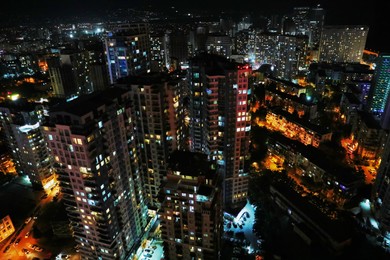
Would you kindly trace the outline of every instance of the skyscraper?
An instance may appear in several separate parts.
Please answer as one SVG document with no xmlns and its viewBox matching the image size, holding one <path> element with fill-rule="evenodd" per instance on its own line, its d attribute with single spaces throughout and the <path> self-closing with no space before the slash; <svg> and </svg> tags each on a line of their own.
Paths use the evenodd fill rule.
<svg viewBox="0 0 390 260">
<path fill-rule="evenodd" d="M 224 176 L 224 201 L 226 205 L 233 206 L 237 206 L 240 202 L 244 202 L 247 196 L 248 178 L 247 179 L 248 169 L 247 160 L 249 145 L 250 117 L 248 112 L 250 100 L 251 85 L 249 80 L 251 69 L 248 65 L 231 62 L 221 56 L 206 54 L 201 54 L 191 59 L 188 72 L 188 79 L 191 96 L 189 105 L 191 150 L 195 152 L 199 152 L 207 154 L 209 160 L 217 162 Z"/>
<path fill-rule="evenodd" d="M 308 36 L 308 44 L 309 48 L 318 48 L 321 33 L 325 18 L 325 10 L 319 5 L 313 8 L 311 7 L 295 7 L 293 10 L 292 20 L 293 20 L 296 26 L 296 35 L 304 35 Z"/>
<path fill-rule="evenodd" d="M 252 59 L 256 65 L 270 64 L 274 66 L 275 70 L 275 76 L 288 80 L 292 80 L 298 75 L 299 71 L 306 67 L 305 60 L 307 52 L 307 44 L 308 38 L 304 36 L 283 35 L 257 32 L 255 30 L 251 32 L 249 39 L 250 55 L 254 58 Z"/>
<path fill-rule="evenodd" d="M 371 87 L 369 91 L 367 103 L 367 110 L 381 117 L 383 125 L 386 129 L 390 124 L 390 115 L 388 111 L 390 108 L 389 106 L 387 106 L 390 90 L 390 54 L 380 54 L 376 59 L 376 68 L 375 68 Z"/>
<path fill-rule="evenodd" d="M 42 104 L 27 102 L 24 98 L 16 101 L 4 102 L 0 105 L 0 118 L 1 126 L 4 130 L 7 144 L 11 152 L 17 171 L 19 174 L 28 176 L 33 186 L 37 188 L 43 188 L 49 190 L 55 185 L 55 175 L 52 166 L 52 161 L 43 135 L 40 128 L 44 115 L 44 108 Z"/>
<path fill-rule="evenodd" d="M 231 38 L 227 35 L 222 34 L 218 33 L 212 33 L 207 36 L 206 44 L 206 48 L 207 52 L 217 54 L 225 57 L 229 59 L 232 53 L 232 48 L 233 46 Z"/>
<path fill-rule="evenodd" d="M 130 91 L 117 88 L 110 88 L 103 91 L 90 94 L 56 106 L 51 109 L 48 119 L 43 128 L 47 142 L 55 161 L 55 167 L 59 176 L 61 190 L 75 240 L 80 246 L 80 252 L 83 259 L 128 259 L 136 250 L 145 232 L 148 218 L 142 188 L 142 180 L 136 144 L 134 120 L 132 116 Z"/>
<path fill-rule="evenodd" d="M 110 81 L 111 83 L 115 83 L 118 78 L 125 77 L 131 75 L 138 75 L 150 71 L 150 43 L 148 26 L 143 24 L 136 24 L 123 27 L 115 32 L 110 32 L 104 42 Z"/>
<path fill-rule="evenodd" d="M 358 63 L 361 61 L 367 38 L 369 27 L 362 25 L 338 25 L 336 26 L 324 26 L 322 31 L 319 49 L 320 53 L 319 61 L 328 62 L 328 63 L 337 62 L 341 62 Z"/>
<path fill-rule="evenodd" d="M 161 184 L 167 173 L 166 164 L 170 153 L 179 148 L 184 141 L 182 137 L 180 127 L 183 120 L 183 106 L 179 103 L 182 98 L 180 83 L 183 81 L 171 81 L 166 73 L 150 73 L 143 75 L 123 78 L 119 80 L 116 85 L 129 89 L 132 97 L 132 111 L 135 119 L 134 123 L 136 127 L 134 133 L 137 140 L 140 160 L 141 171 L 144 177 L 144 184 L 143 189 L 148 200 L 149 206 L 159 207 L 158 196 Z"/>
<path fill-rule="evenodd" d="M 160 216 L 162 235 L 164 242 L 164 246 L 165 256 L 171 260 L 181 259 L 185 260 L 195 259 L 210 260 L 219 259 L 219 255 L 222 226 L 222 196 L 220 184 L 220 177 L 213 166 L 207 159 L 207 155 L 185 151 L 175 151 L 171 156 L 169 162 L 169 169 L 166 182 L 163 186 L 161 194 L 162 200 L 162 206 L 160 212 Z"/>
<path fill-rule="evenodd" d="M 161 33 L 155 33 L 151 34 L 150 38 L 151 48 L 151 71 L 156 72 L 161 71 L 165 71 L 169 68 L 170 64 L 169 43 L 169 38 L 167 33 L 163 32 Z"/>
<path fill-rule="evenodd" d="M 47 61 L 49 74 L 53 90 L 53 94 L 58 97 L 65 98 L 69 98 L 75 96 L 79 94 L 76 78 L 73 69 L 72 64 L 64 62 L 63 63 L 61 59 L 58 55 L 58 57 L 51 57 L 45 60 Z"/>
</svg>

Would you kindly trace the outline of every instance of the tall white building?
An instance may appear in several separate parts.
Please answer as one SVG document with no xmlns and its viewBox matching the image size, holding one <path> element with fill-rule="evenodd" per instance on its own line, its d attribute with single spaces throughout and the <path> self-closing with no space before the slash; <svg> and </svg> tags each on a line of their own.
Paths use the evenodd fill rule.
<svg viewBox="0 0 390 260">
<path fill-rule="evenodd" d="M 366 43 L 369 27 L 362 25 L 338 25 L 336 26 L 324 26 L 321 36 L 319 52 L 319 61 L 333 63 L 331 62 L 335 62 L 360 63 Z"/>
</svg>

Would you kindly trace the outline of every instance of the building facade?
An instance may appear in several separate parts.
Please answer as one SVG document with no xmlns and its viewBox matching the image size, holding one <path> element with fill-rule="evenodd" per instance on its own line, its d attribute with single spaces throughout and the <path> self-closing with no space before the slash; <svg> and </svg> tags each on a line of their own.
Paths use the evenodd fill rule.
<svg viewBox="0 0 390 260">
<path fill-rule="evenodd" d="M 110 88 L 104 91 L 83 96 L 66 103 L 53 107 L 43 128 L 45 137 L 55 161 L 55 167 L 59 176 L 61 190 L 75 241 L 80 245 L 80 254 L 83 259 L 129 259 L 138 247 L 144 235 L 148 219 L 142 187 L 142 178 L 136 143 L 134 120 L 132 116 L 130 91 L 116 88 Z"/>
<path fill-rule="evenodd" d="M 358 63 L 361 61 L 366 43 L 369 28 L 367 26 L 359 25 L 340 25 L 336 26 L 324 26 L 322 31 L 319 49 L 320 51 L 319 61 L 324 62 L 332 63 L 333 62 L 343 62 Z"/>
<path fill-rule="evenodd" d="M 158 196 L 161 184 L 167 173 L 166 164 L 170 153 L 179 148 L 184 141 L 181 132 L 180 127 L 183 120 L 183 107 L 181 103 L 182 96 L 180 84 L 180 81 L 170 81 L 167 74 L 157 73 L 140 76 L 128 77 L 118 81 L 116 85 L 131 90 L 133 110 L 136 128 L 135 133 L 135 137 L 138 143 L 138 149 L 140 156 L 141 171 L 144 177 L 144 184 L 143 189 L 147 197 L 149 206 L 159 207 Z"/>
<path fill-rule="evenodd" d="M 134 27 L 124 27 L 117 31 L 109 33 L 107 37 L 104 41 L 106 58 L 108 69 L 110 83 L 115 83 L 117 79 L 131 75 L 139 75 L 146 72 L 149 72 L 150 68 L 150 44 L 149 31 L 147 26 L 136 26 Z"/>
<path fill-rule="evenodd" d="M 15 228 L 14 227 L 11 219 L 9 215 L 7 215 L 0 218 L 0 242 L 4 240 L 9 237 L 9 236 L 15 232 Z"/>
<path fill-rule="evenodd" d="M 246 201 L 248 184 L 248 168 L 247 161 L 248 157 L 250 124 L 250 116 L 248 112 L 250 105 L 250 98 L 251 88 L 250 77 L 251 69 L 248 65 L 231 62 L 221 56 L 205 54 L 191 58 L 188 73 L 188 79 L 190 98 L 189 110 L 190 124 L 190 145 L 192 151 L 208 154 L 209 160 L 217 162 L 224 174 L 224 200 L 227 205 L 232 205 Z"/>
<path fill-rule="evenodd" d="M 0 107 L 0 117 L 1 125 L 4 130 L 7 144 L 11 152 L 16 169 L 19 174 L 28 176 L 30 181 L 35 188 L 49 190 L 56 184 L 56 178 L 52 166 L 52 159 L 50 155 L 42 132 L 40 128 L 44 115 L 44 108 L 42 104 L 31 103 L 21 99 L 16 101 L 2 103 Z"/>
<path fill-rule="evenodd" d="M 185 151 L 175 151 L 171 156 L 169 163 L 169 169 L 166 182 L 163 186 L 161 194 L 162 204 L 160 214 L 162 237 L 164 241 L 164 250 L 166 258 L 172 260 L 181 259 L 185 260 L 196 259 L 219 259 L 219 251 L 221 248 L 221 234 L 223 226 L 222 221 L 222 193 L 219 180 L 220 177 L 207 159 L 207 155 Z"/>
</svg>

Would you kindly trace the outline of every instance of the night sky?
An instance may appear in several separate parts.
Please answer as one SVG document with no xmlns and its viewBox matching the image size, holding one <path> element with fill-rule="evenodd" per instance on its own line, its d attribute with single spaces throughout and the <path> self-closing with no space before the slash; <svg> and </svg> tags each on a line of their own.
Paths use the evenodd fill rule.
<svg viewBox="0 0 390 260">
<path fill-rule="evenodd" d="M 174 6 L 181 10 L 188 11 L 192 9 L 208 9 L 216 12 L 224 10 L 239 10 L 242 12 L 249 11 L 260 14 L 267 15 L 280 13 L 285 14 L 295 6 L 314 6 L 317 4 L 321 4 L 327 12 L 326 19 L 326 24 L 356 24 L 367 25 L 370 27 L 367 44 L 367 48 L 379 51 L 386 52 L 390 51 L 390 43 L 381 38 L 386 32 L 390 32 L 390 22 L 386 19 L 389 15 L 385 12 L 390 9 L 390 1 L 384 0 L 375 0 L 364 2 L 360 0 L 353 1 L 339 0 L 270 0 L 266 1 L 260 0 L 247 0 L 243 1 L 223 0 L 198 0 L 194 1 L 186 0 L 79 0 L 65 0 L 61 1 L 51 0 L 8 0 L 2 1 L 0 9 L 0 16 L 3 16 L 3 22 L 6 16 L 15 14 L 22 19 L 27 15 L 31 17 L 47 18 L 55 16 L 63 16 L 65 17 L 74 15 L 83 16 L 95 15 L 111 9 L 124 8 L 146 8 L 158 10 L 162 9 L 168 6 Z"/>
</svg>

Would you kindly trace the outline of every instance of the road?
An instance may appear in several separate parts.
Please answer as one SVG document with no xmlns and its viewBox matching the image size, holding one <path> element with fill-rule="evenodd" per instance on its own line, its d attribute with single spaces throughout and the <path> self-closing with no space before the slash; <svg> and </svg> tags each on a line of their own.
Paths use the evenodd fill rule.
<svg viewBox="0 0 390 260">
<path fill-rule="evenodd" d="M 11 260 L 18 259 L 22 260 L 27 259 L 32 259 L 36 257 L 40 259 L 49 259 L 52 255 L 50 251 L 43 249 L 42 253 L 30 248 L 31 245 L 37 245 L 42 248 L 32 234 L 32 228 L 35 221 L 33 217 L 39 216 L 39 212 L 42 207 L 46 204 L 52 201 L 55 194 L 59 192 L 59 188 L 55 187 L 48 195 L 46 199 L 41 199 L 39 203 L 35 207 L 29 215 L 31 219 L 27 224 L 23 223 L 18 227 L 15 226 L 15 232 L 2 247 L 0 253 L 0 259 L 9 259 Z M 18 240 L 20 238 L 20 242 L 16 245 L 14 241 Z M 25 237 L 27 232 L 31 232 L 29 236 Z M 3 251 L 9 246 L 9 250 L 6 252 Z M 25 249 L 29 251 L 25 253 L 21 250 L 23 250 Z"/>
</svg>

